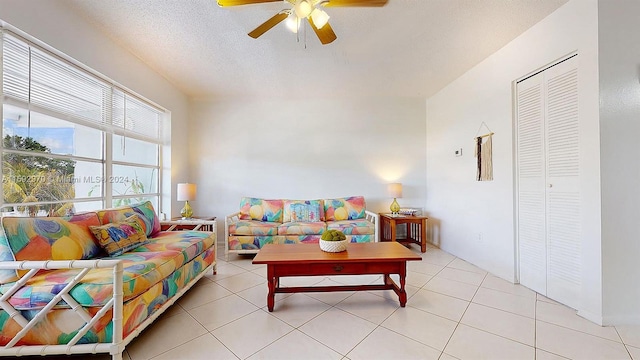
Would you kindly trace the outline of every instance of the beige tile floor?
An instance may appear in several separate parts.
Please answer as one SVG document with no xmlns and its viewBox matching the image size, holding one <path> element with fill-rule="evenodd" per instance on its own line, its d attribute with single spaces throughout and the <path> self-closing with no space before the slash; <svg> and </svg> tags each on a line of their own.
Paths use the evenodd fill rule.
<svg viewBox="0 0 640 360">
<path fill-rule="evenodd" d="M 274 313 L 266 310 L 266 271 L 264 265 L 251 265 L 251 257 L 231 256 L 228 262 L 224 261 L 223 251 L 219 251 L 217 275 L 208 274 L 155 323 L 128 346 L 123 358 L 133 360 L 200 359 L 444 359 L 640 359 L 640 326 L 600 327 L 576 315 L 575 311 L 519 285 L 514 285 L 441 250 L 430 247 L 421 262 L 408 263 L 407 290 L 409 298 L 406 308 L 400 308 L 396 295 L 390 291 L 323 293 L 277 295 Z M 380 276 L 338 276 L 326 277 L 284 278 L 281 285 L 365 283 L 380 282 Z M 104 355 L 72 357 L 82 359 L 107 359 Z"/>
</svg>

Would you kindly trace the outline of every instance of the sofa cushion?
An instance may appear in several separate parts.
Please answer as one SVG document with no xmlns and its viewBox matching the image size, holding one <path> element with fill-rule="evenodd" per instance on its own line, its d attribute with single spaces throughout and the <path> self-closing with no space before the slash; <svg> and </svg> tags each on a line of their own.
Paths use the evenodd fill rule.
<svg viewBox="0 0 640 360">
<path fill-rule="evenodd" d="M 267 244 L 283 244 L 306 243 L 318 243 L 320 239 L 321 235 L 286 235 L 264 236 L 241 236 L 231 235 L 228 240 L 229 246 L 229 250 L 258 250 Z"/>
<path fill-rule="evenodd" d="M 6 236 L 3 229 L 0 225 L 0 262 L 5 261 L 15 261 L 15 258 L 8 243 Z M 11 282 L 18 280 L 16 270 L 10 269 L 0 269 L 0 284 Z"/>
<path fill-rule="evenodd" d="M 234 235 L 255 235 L 259 236 L 272 235 L 277 235 L 279 223 L 258 221 L 254 220 L 241 220 L 234 223 L 230 224 L 228 230 L 229 234 Z"/>
<path fill-rule="evenodd" d="M 284 203 L 283 223 L 292 222 L 311 222 L 324 221 L 324 207 L 321 200 L 285 200 Z"/>
<path fill-rule="evenodd" d="M 345 220 L 364 219 L 366 206 L 364 197 L 360 196 L 351 197 L 332 199 L 324 199 L 324 213 L 326 221 L 338 221 Z"/>
<path fill-rule="evenodd" d="M 242 220 L 257 220 L 267 222 L 274 222 L 283 223 L 283 200 L 268 200 L 256 198 L 242 197 L 240 205 L 240 213 L 239 218 Z"/>
<path fill-rule="evenodd" d="M 111 256 L 116 256 L 132 250 L 139 246 L 149 242 L 138 215 L 134 214 L 120 222 L 116 222 L 98 226 L 89 226 L 89 228 L 105 251 Z"/>
<path fill-rule="evenodd" d="M 321 235 L 326 229 L 326 224 L 323 222 L 288 222 L 278 226 L 278 235 Z"/>
<path fill-rule="evenodd" d="M 273 243 L 273 239 L 278 237 L 280 237 L 276 235 L 272 236 L 244 236 L 230 235 L 228 239 L 228 245 L 230 250 L 258 250 L 267 244 Z"/>
<path fill-rule="evenodd" d="M 183 257 L 183 262 L 185 263 L 190 261 L 204 251 L 209 248 L 215 245 L 216 239 L 213 233 L 209 232 L 193 231 L 161 231 L 156 237 L 149 239 L 149 242 L 134 249 L 133 253 L 143 252 L 181 251 Z"/>
<path fill-rule="evenodd" d="M 151 237 L 160 231 L 160 223 L 150 200 L 142 203 L 129 206 L 118 207 L 118 208 L 105 209 L 97 211 L 98 218 L 102 226 L 109 223 L 124 221 L 123 220 L 134 214 L 139 215 L 139 221 L 143 227 L 144 230 L 147 237 Z"/>
<path fill-rule="evenodd" d="M 163 252 L 131 252 L 112 258 L 124 260 L 123 268 L 123 288 L 125 301 L 138 295 L 145 291 L 168 276 L 183 264 L 183 255 L 178 251 L 165 251 Z M 15 293 L 10 300 L 11 304 L 19 310 L 42 308 L 67 284 L 81 271 L 77 269 L 62 269 L 42 272 L 30 279 L 27 284 Z M 100 306 L 106 303 L 106 298 L 111 296 L 113 287 L 111 269 L 93 269 L 70 292 L 73 298 L 83 306 Z M 13 283 L 0 286 L 0 292 L 5 293 Z"/>
<path fill-rule="evenodd" d="M 342 231 L 346 235 L 364 235 L 375 234 L 375 224 L 367 220 L 362 219 L 358 220 L 353 220 L 333 221 L 327 222 L 327 229 L 333 229 Z"/>
<path fill-rule="evenodd" d="M 16 260 L 76 260 L 89 259 L 104 253 L 89 231 L 88 225 L 100 225 L 96 213 L 91 212 L 76 215 L 61 217 L 2 217 L 2 224 L 6 237 L 6 241 L 0 241 L 0 253 L 3 259 L 7 259 L 11 256 Z M 10 270 L 0 273 L 3 282 L 15 281 L 17 274 L 27 272 Z M 11 255 L 7 253 L 7 247 L 10 251 Z"/>
</svg>

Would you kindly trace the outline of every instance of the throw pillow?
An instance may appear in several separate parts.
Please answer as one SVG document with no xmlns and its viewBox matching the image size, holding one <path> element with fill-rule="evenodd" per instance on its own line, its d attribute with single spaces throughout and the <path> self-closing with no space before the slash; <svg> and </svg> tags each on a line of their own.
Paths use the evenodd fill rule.
<svg viewBox="0 0 640 360">
<path fill-rule="evenodd" d="M 107 224 L 100 226 L 91 226 L 89 227 L 99 243 L 110 256 L 117 256 L 134 249 L 149 242 L 144 229 L 140 222 L 138 215 L 131 215 L 121 222 L 116 222 Z"/>
<path fill-rule="evenodd" d="M 239 216 L 240 220 L 255 220 L 267 222 L 275 222 L 282 223 L 283 219 L 283 200 L 268 200 L 264 199 L 243 197 L 240 203 L 240 214 Z"/>
<path fill-rule="evenodd" d="M 146 200 L 145 202 L 116 208 L 98 210 L 97 212 L 100 224 L 104 225 L 122 221 L 128 217 L 135 214 L 139 216 L 138 220 L 144 229 L 147 237 L 154 237 L 160 230 L 160 223 L 151 202 Z"/>
<path fill-rule="evenodd" d="M 283 221 L 284 223 L 291 222 L 319 222 L 324 221 L 323 207 L 320 200 L 284 200 L 284 206 Z"/>
<path fill-rule="evenodd" d="M 290 205 L 291 217 L 291 222 L 315 222 L 319 221 L 319 217 L 320 208 L 319 203 L 315 204 L 308 204 L 296 203 Z"/>
<path fill-rule="evenodd" d="M 132 209 L 137 213 L 145 224 L 146 228 L 146 232 L 147 237 L 153 237 L 159 233 L 161 229 L 160 225 L 160 221 L 151 201 L 146 201 L 139 204 L 135 204 L 131 205 Z"/>
<path fill-rule="evenodd" d="M 326 221 L 331 221 L 352 220 L 365 218 L 365 210 L 366 206 L 364 197 L 360 196 L 332 199 L 324 199 L 324 210 Z"/>
</svg>

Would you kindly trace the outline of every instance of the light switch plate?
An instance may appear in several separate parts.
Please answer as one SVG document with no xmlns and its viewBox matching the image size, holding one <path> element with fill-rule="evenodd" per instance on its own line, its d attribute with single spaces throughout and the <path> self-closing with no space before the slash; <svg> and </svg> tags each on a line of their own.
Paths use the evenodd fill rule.
<svg viewBox="0 0 640 360">
<path fill-rule="evenodd" d="M 462 155 L 462 148 L 455 150 L 455 156 L 457 157 L 461 157 Z"/>
</svg>

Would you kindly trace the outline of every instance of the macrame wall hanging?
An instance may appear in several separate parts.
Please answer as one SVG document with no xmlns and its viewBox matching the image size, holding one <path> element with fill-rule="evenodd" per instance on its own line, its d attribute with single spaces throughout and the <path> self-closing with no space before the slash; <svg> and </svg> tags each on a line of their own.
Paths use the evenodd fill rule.
<svg viewBox="0 0 640 360">
<path fill-rule="evenodd" d="M 475 141 L 475 156 L 477 159 L 477 170 L 476 181 L 493 181 L 492 148 L 492 135 L 494 135 L 483 120 L 476 134 Z M 478 135 L 484 126 L 489 132 L 483 135 Z"/>
</svg>

